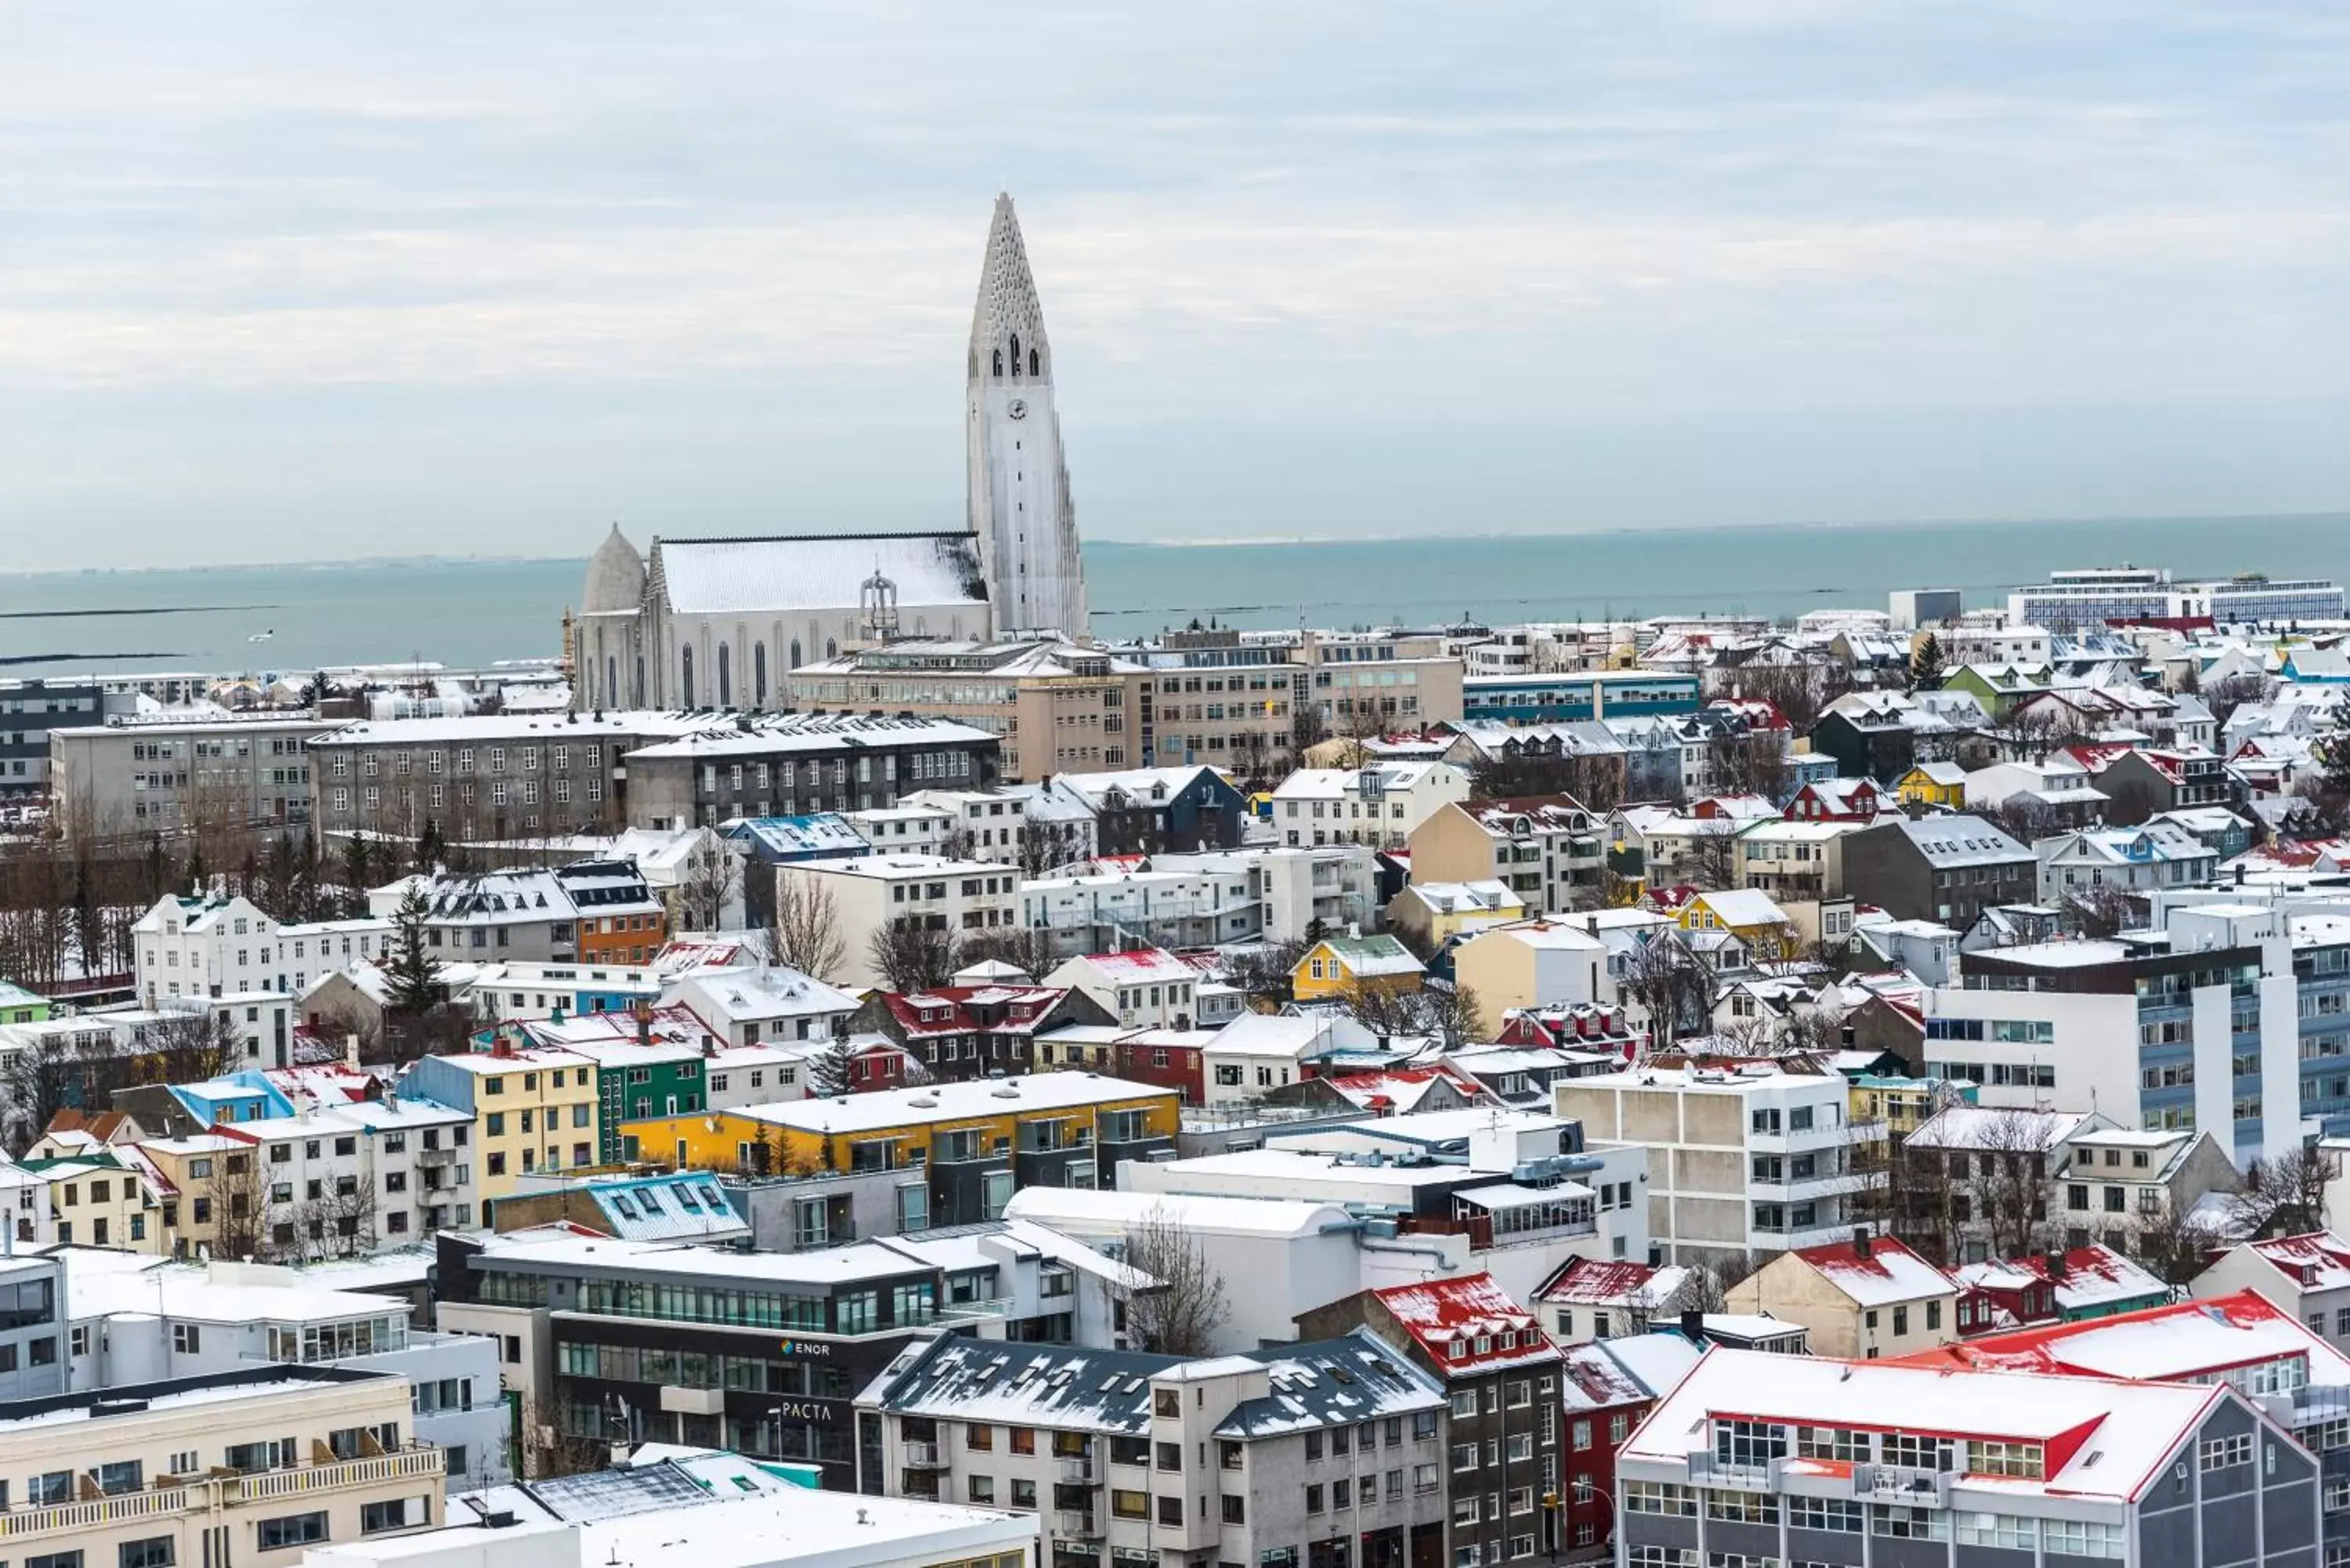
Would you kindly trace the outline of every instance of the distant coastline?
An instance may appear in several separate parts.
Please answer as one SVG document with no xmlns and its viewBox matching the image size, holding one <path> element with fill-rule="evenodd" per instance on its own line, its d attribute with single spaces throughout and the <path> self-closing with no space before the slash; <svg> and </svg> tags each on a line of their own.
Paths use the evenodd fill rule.
<svg viewBox="0 0 2350 1568">
<path fill-rule="evenodd" d="M 2018 516 L 1885 519 L 1862 522 L 1773 521 L 1729 524 L 1697 520 L 1652 524 L 1448 532 L 1318 533 L 1274 535 L 1137 539 L 1089 536 L 1086 550 L 1137 550 L 1267 549 L 1312 545 L 1455 545 L 1517 544 L 1536 541 L 1637 537 L 1665 534 L 1719 534 L 1749 536 L 1961 529 L 2175 527 L 2199 525 L 2220 529 L 2246 525 L 2350 524 L 2350 509 L 2338 511 L 2056 517 Z M 0 577 L 93 577 L 276 571 L 432 568 L 452 566 L 537 566 L 585 562 L 585 552 L 577 556 L 522 554 L 428 554 L 272 561 L 210 562 L 182 566 L 117 565 L 27 568 L 0 567 Z"/>
</svg>

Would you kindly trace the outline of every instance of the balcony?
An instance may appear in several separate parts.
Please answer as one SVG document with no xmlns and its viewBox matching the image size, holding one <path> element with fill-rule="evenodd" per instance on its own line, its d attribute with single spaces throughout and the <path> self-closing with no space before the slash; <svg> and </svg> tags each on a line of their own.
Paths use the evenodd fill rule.
<svg viewBox="0 0 2350 1568">
<path fill-rule="evenodd" d="M 1796 1152 L 1883 1140 L 1887 1134 L 1883 1120 L 1864 1120 L 1780 1132 L 1752 1132 L 1748 1142 L 1753 1152 L 1769 1153 Z"/>
<path fill-rule="evenodd" d="M 294 1469 L 259 1472 L 235 1477 L 225 1501 L 245 1502 L 283 1500 L 391 1481 L 444 1475 L 444 1452 L 437 1447 L 416 1447 L 394 1452 Z"/>
<path fill-rule="evenodd" d="M 948 1468 L 947 1461 L 942 1458 L 940 1445 L 934 1441 L 908 1441 L 905 1446 L 905 1463 L 908 1469 L 943 1469 Z"/>
<path fill-rule="evenodd" d="M 186 1487 L 172 1487 L 74 1502 L 16 1510 L 0 1515 L 0 1543 L 37 1539 L 68 1532 L 78 1534 L 121 1524 L 185 1513 L 203 1505 Z"/>
<path fill-rule="evenodd" d="M 1061 1458 L 1059 1481 L 1065 1485 L 1096 1485 L 1099 1479 L 1094 1458 L 1090 1455 Z"/>
<path fill-rule="evenodd" d="M 1093 1512 L 1069 1510 L 1057 1510 L 1055 1514 L 1054 1535 L 1062 1539 L 1093 1540 L 1100 1538 L 1103 1532 Z"/>
<path fill-rule="evenodd" d="M 1877 1464 L 1855 1466 L 1852 1472 L 1855 1496 L 1879 1501 L 1903 1503 L 1920 1507 L 1949 1508 L 1955 1476 L 1948 1471 Z"/>
</svg>

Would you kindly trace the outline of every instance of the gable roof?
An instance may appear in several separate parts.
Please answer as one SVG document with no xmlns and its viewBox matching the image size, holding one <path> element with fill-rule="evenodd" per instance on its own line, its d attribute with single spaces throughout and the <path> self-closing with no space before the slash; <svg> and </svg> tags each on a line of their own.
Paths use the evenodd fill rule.
<svg viewBox="0 0 2350 1568">
<path fill-rule="evenodd" d="M 1825 1282 L 1862 1307 L 1877 1307 L 1959 1293 L 1958 1283 L 1895 1237 L 1870 1238 L 1864 1253 L 1859 1243 L 1853 1240 L 1798 1250 L 1792 1255 L 1820 1275 Z"/>
<path fill-rule="evenodd" d="M 1558 1352 L 1540 1328 L 1537 1319 L 1487 1272 L 1482 1272 L 1380 1289 L 1372 1293 L 1420 1346 L 1444 1366 L 1481 1370 L 1499 1366 L 1523 1365 L 1556 1359 Z"/>
</svg>

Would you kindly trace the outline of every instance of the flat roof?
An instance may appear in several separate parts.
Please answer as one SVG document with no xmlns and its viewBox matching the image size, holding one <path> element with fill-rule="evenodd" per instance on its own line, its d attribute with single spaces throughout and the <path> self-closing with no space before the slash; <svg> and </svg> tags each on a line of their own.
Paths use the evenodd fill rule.
<svg viewBox="0 0 2350 1568">
<path fill-rule="evenodd" d="M 858 1094 L 832 1099 L 806 1099 L 737 1108 L 730 1113 L 793 1130 L 827 1135 L 879 1131 L 895 1127 L 1006 1116 L 1026 1111 L 1076 1110 L 1106 1103 L 1144 1099 L 1174 1100 L 1174 1089 L 1071 1070 L 995 1079 L 981 1079 Z"/>
</svg>

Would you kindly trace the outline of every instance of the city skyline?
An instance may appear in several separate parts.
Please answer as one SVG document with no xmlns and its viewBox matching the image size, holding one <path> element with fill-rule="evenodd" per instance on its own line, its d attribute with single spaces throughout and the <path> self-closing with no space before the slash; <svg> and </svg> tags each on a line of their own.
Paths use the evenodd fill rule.
<svg viewBox="0 0 2350 1568">
<path fill-rule="evenodd" d="M 997 188 L 1018 198 L 1040 286 L 1051 297 L 1076 501 L 1090 540 L 1332 537 L 1935 518 L 2324 512 L 2350 493 L 2342 250 L 2345 24 L 2315 7 L 2134 6 L 1886 16 L 1860 6 L 1700 4 L 1609 21 L 1511 6 L 1452 17 L 1435 34 L 1399 8 L 1199 9 L 1178 22 L 1036 7 L 1009 18 L 907 5 L 795 27 L 753 10 L 653 20 L 593 8 L 550 33 L 536 17 L 428 8 L 325 20 L 240 6 L 196 18 L 35 8 L 0 66 L 0 130 L 17 151 L 15 254 L 0 264 L 0 498 L 23 569 L 443 554 L 567 556 L 619 516 L 635 535 L 953 525 L 962 500 L 957 382 L 976 231 Z"/>
</svg>

